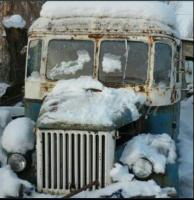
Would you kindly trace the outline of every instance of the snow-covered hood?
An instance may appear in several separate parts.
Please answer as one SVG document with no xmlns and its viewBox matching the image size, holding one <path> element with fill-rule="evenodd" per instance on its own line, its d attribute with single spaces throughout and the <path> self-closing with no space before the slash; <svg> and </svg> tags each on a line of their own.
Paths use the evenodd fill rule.
<svg viewBox="0 0 194 200">
<path fill-rule="evenodd" d="M 91 78 L 91 77 L 84 76 L 77 79 L 64 80 L 58 81 L 56 85 L 52 91 L 45 99 L 42 105 L 39 116 L 37 126 L 43 128 L 71 129 L 76 130 L 76 129 L 83 130 L 102 130 L 113 129 L 121 127 L 133 121 L 137 120 L 141 116 L 137 108 L 145 103 L 146 97 L 142 94 L 136 93 L 132 90 L 122 88 L 116 89 L 112 88 L 108 88 L 103 85 L 98 81 Z"/>
</svg>

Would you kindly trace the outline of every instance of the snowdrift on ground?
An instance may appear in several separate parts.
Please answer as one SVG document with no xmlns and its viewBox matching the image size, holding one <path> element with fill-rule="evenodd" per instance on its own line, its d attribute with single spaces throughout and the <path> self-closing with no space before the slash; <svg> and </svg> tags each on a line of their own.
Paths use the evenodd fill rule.
<svg viewBox="0 0 194 200">
<path fill-rule="evenodd" d="M 146 99 L 144 95 L 135 92 L 131 90 L 122 88 L 118 89 L 108 88 L 102 85 L 99 81 L 92 79 L 92 77 L 85 76 L 75 79 L 58 81 L 55 87 L 50 94 L 48 94 L 43 104 L 40 112 L 40 116 L 38 120 L 38 125 L 52 124 L 57 123 L 58 127 L 60 123 L 65 124 L 70 124 L 74 127 L 80 124 L 88 126 L 111 127 L 120 127 L 132 121 L 136 120 L 141 116 L 136 105 L 138 102 L 141 106 L 145 101 Z"/>
<path fill-rule="evenodd" d="M 22 195 L 18 193 L 22 192 L 22 194 L 26 192 L 26 193 L 31 192 L 34 190 L 34 187 L 28 182 L 24 180 L 19 179 L 15 173 L 11 170 L 9 166 L 4 166 L 6 167 L 0 168 L 0 198 L 11 197 L 19 197 L 19 195 Z M 21 184 L 24 186 L 23 191 L 20 191 L 20 188 Z"/>
<path fill-rule="evenodd" d="M 72 197 L 75 198 L 98 198 L 102 197 L 107 198 L 121 198 L 140 197 L 169 197 L 169 195 L 175 195 L 176 193 L 175 189 L 170 187 L 162 188 L 153 180 L 144 181 L 140 181 L 133 179 L 133 175 L 129 173 L 126 166 L 122 166 L 121 164 L 117 163 L 116 163 L 114 168 L 111 170 L 110 175 L 114 181 L 119 181 L 117 182 L 107 186 L 104 188 L 92 191 L 84 191 L 77 194 Z"/>
<path fill-rule="evenodd" d="M 189 97 L 191 98 L 186 99 L 181 102 L 181 108 L 180 129 L 180 133 L 178 137 L 178 141 L 179 157 L 179 177 L 180 183 L 179 181 L 180 187 L 180 196 L 183 197 L 189 198 L 193 198 L 193 96 Z"/>
</svg>

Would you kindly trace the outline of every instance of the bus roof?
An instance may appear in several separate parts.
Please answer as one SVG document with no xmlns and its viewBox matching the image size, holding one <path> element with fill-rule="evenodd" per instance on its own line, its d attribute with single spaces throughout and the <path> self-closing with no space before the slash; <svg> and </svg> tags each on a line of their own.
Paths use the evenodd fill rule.
<svg viewBox="0 0 194 200">
<path fill-rule="evenodd" d="M 170 6 L 161 2 L 145 2 L 109 1 L 104 2 L 104 1 L 98 2 L 100 1 L 80 1 L 78 2 L 74 1 L 68 2 L 70 1 L 61 2 L 53 1 L 55 2 L 49 1 L 44 4 L 40 13 L 40 17 L 30 28 L 29 32 L 60 32 L 64 33 L 73 32 L 84 32 L 98 33 L 119 32 L 123 33 L 136 32 L 145 32 L 173 34 L 178 37 L 178 33 L 176 25 L 176 19 L 173 8 Z"/>
</svg>

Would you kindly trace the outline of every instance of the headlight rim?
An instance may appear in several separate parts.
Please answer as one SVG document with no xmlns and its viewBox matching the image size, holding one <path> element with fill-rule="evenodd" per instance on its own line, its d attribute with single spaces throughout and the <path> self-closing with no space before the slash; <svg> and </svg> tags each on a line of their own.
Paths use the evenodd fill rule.
<svg viewBox="0 0 194 200">
<path fill-rule="evenodd" d="M 18 173 L 22 172 L 26 169 L 27 165 L 27 160 L 25 156 L 26 155 L 24 155 L 20 153 L 14 152 L 16 153 L 10 153 L 7 158 L 7 164 L 10 165 L 11 169 L 15 172 Z M 24 162 L 24 166 L 20 169 L 18 170 L 14 169 L 13 165 L 10 163 L 10 158 L 11 160 L 12 156 L 20 156 L 18 157 L 23 159 L 23 160 L 19 162 Z M 14 160 L 11 161 L 14 163 Z M 18 163 L 18 160 L 17 161 Z"/>
</svg>

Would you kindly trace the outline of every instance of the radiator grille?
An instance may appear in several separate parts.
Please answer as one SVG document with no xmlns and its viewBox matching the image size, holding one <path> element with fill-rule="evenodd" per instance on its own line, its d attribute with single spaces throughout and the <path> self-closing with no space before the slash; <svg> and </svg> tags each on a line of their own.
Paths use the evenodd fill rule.
<svg viewBox="0 0 194 200">
<path fill-rule="evenodd" d="M 81 131 L 37 130 L 37 180 L 38 190 L 41 192 L 45 192 L 57 194 L 64 194 L 68 193 L 72 190 L 76 190 L 81 188 L 86 185 L 91 183 L 97 180 L 100 186 L 93 186 L 93 189 L 101 188 L 105 186 L 110 183 L 109 173 L 112 167 L 114 156 L 114 148 L 115 142 L 113 138 L 114 132 L 93 132 Z"/>
</svg>

